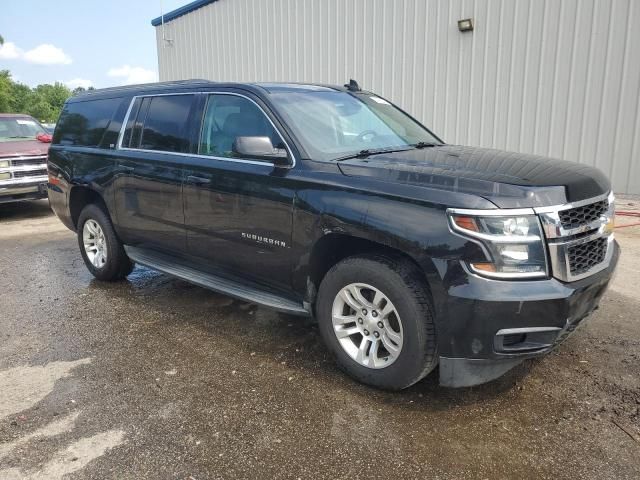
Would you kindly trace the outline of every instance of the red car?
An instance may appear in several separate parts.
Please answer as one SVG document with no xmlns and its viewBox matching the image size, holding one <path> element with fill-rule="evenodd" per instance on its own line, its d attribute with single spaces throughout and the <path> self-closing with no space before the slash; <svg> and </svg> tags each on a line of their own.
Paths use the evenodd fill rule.
<svg viewBox="0 0 640 480">
<path fill-rule="evenodd" d="M 0 114 L 0 203 L 47 198 L 47 154 L 52 137 L 42 126 L 39 122 L 30 116 L 19 114 Z"/>
</svg>

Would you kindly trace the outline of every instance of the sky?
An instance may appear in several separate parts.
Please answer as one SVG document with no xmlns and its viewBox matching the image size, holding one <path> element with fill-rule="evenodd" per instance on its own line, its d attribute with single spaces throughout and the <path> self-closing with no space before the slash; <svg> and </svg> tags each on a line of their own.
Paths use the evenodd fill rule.
<svg viewBox="0 0 640 480">
<path fill-rule="evenodd" d="M 155 30 L 150 21 L 159 16 L 162 10 L 166 13 L 190 2 L 190 0 L 1 0 L 0 33 L 6 42 L 0 49 L 0 70 L 8 69 L 15 80 L 33 87 L 43 83 L 61 82 L 72 88 L 93 86 L 97 88 L 134 83 L 157 81 L 157 58 L 155 36 Z"/>
</svg>

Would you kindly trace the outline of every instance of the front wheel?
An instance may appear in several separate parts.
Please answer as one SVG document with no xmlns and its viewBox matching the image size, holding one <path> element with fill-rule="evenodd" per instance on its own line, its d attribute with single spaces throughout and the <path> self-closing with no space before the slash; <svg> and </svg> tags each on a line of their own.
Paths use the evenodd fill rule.
<svg viewBox="0 0 640 480">
<path fill-rule="evenodd" d="M 382 256 L 360 256 L 347 258 L 333 267 L 324 278 L 320 287 L 316 307 L 320 330 L 325 342 L 335 357 L 339 366 L 348 374 L 363 383 L 388 390 L 399 390 L 410 386 L 426 376 L 437 364 L 436 338 L 431 304 L 425 282 L 417 268 L 405 259 Z"/>
<path fill-rule="evenodd" d="M 78 242 L 83 259 L 88 269 L 97 279 L 105 281 L 115 281 L 125 278 L 132 270 L 134 265 L 128 257 L 121 242 L 117 236 L 110 219 L 107 213 L 97 205 L 91 204 L 85 207 L 80 214 L 77 227 Z"/>
</svg>

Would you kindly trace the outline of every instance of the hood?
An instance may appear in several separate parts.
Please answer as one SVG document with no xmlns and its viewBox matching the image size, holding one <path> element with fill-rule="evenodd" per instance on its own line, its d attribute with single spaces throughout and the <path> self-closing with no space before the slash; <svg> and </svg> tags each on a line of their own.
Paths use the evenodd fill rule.
<svg viewBox="0 0 640 480">
<path fill-rule="evenodd" d="M 0 142 L 0 157 L 17 156 L 42 155 L 46 155 L 48 151 L 50 144 L 41 142 L 35 139 L 33 140 L 22 140 L 16 141 Z"/>
<path fill-rule="evenodd" d="M 373 178 L 388 182 L 401 183 L 477 195 L 485 198 L 501 208 L 523 208 L 556 205 L 590 198 L 609 192 L 610 184 L 607 178 L 595 168 L 575 163 L 535 155 L 507 152 L 494 149 L 446 145 L 392 153 L 375 155 L 367 158 L 346 160 L 338 163 L 343 175 Z"/>
</svg>

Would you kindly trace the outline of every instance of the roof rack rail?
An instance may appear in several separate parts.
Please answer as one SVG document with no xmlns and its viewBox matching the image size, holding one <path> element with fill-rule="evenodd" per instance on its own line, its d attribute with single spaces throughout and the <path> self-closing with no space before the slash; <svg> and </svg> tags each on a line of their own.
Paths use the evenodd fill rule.
<svg viewBox="0 0 640 480">
<path fill-rule="evenodd" d="M 161 82 L 116 86 L 90 90 L 87 90 L 78 94 L 77 96 L 87 96 L 111 92 L 119 92 L 144 88 L 152 89 L 157 88 L 159 89 L 178 86 L 188 86 L 200 84 L 214 84 L 219 82 L 203 79 L 189 79 L 187 80 L 181 80 Z"/>
</svg>

